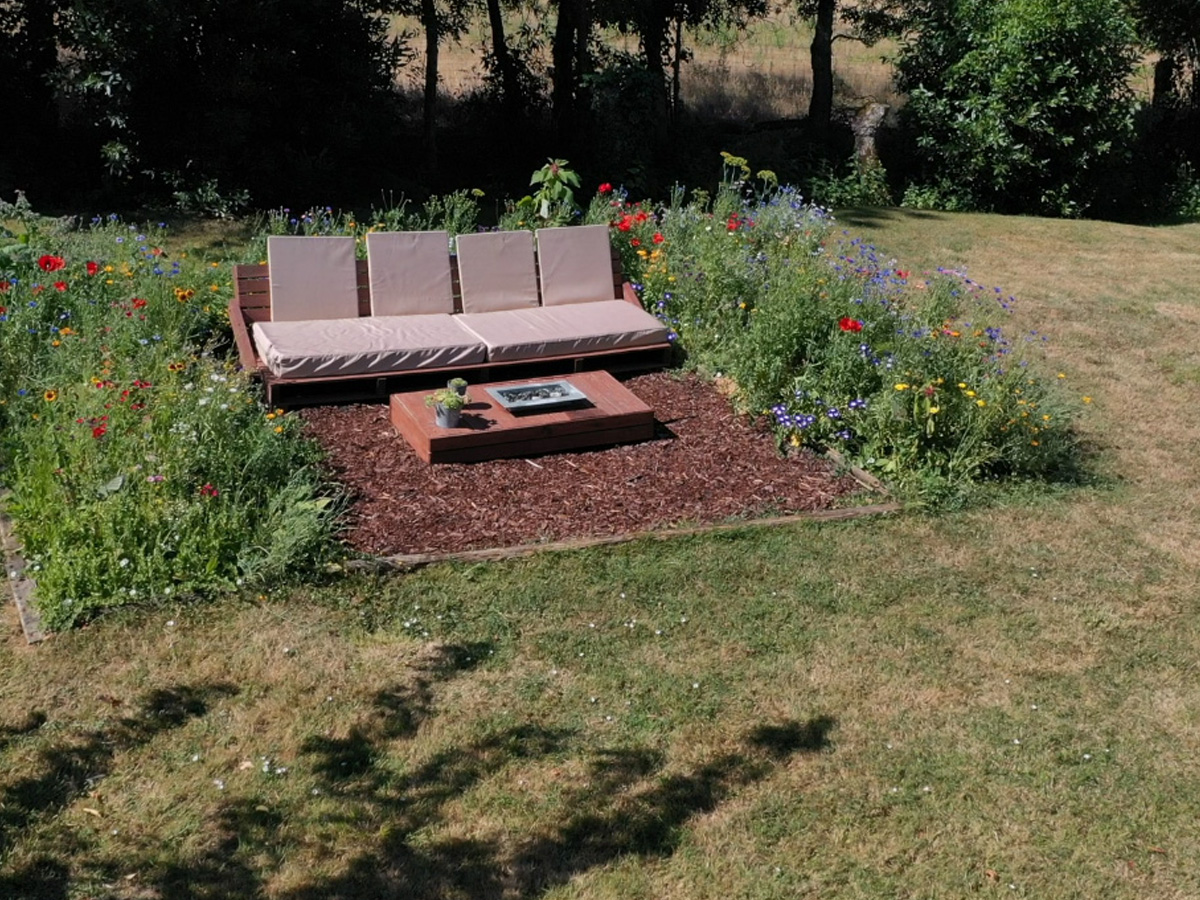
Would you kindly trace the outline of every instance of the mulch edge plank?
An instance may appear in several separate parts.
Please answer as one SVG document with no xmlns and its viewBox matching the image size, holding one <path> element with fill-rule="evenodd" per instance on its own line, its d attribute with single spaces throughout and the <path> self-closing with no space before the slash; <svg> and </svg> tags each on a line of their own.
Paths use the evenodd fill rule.
<svg viewBox="0 0 1200 900">
<path fill-rule="evenodd" d="M 4 579 L 10 590 L 26 640 L 30 644 L 40 643 L 46 639 L 46 634 L 42 631 L 40 619 L 32 603 L 32 595 L 35 585 L 33 581 L 25 576 L 25 562 L 19 551 L 19 546 L 12 528 L 11 520 L 0 507 L 0 550 L 3 556 L 4 566 Z M 0 506 L 1 508 L 8 494 L 0 494 Z"/>
<path fill-rule="evenodd" d="M 902 511 L 903 504 L 896 502 L 814 511 L 706 525 L 647 530 L 613 535 L 599 535 L 560 541 L 481 549 L 432 553 L 403 554 L 352 560 L 345 564 L 348 570 L 363 572 L 410 572 L 431 565 L 444 562 L 474 562 L 499 561 L 530 556 L 541 553 L 569 551 L 616 545 L 641 540 L 667 540 L 679 537 L 703 535 L 760 527 L 774 527 L 798 523 L 842 521 L 878 515 L 886 515 Z"/>
</svg>

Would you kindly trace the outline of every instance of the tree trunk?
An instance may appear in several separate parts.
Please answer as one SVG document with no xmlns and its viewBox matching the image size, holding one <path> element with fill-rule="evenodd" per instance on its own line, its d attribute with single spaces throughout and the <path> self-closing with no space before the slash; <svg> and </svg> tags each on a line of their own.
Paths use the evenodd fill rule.
<svg viewBox="0 0 1200 900">
<path fill-rule="evenodd" d="M 559 0 L 557 18 L 552 43 L 552 124 L 556 143 L 561 147 L 567 145 L 574 122 L 575 69 L 575 38 L 572 12 L 573 0 Z"/>
<path fill-rule="evenodd" d="M 436 171 L 438 163 L 436 124 L 437 92 L 438 84 L 438 61 L 440 34 L 435 0 L 421 0 L 421 18 L 425 33 L 426 64 L 425 69 L 423 105 L 423 127 L 426 164 L 431 171 Z"/>
<path fill-rule="evenodd" d="M 814 35 L 810 48 L 810 54 L 813 83 L 808 118 L 813 137 L 820 145 L 828 145 L 831 127 L 833 99 L 832 47 L 833 39 L 833 28 L 836 0 L 818 0 Z"/>
<path fill-rule="evenodd" d="M 590 0 L 558 0 L 558 13 L 552 45 L 552 124 L 559 155 L 569 155 L 580 139 L 579 131 L 580 123 L 579 112 L 583 99 L 582 80 L 588 69 L 587 46 L 591 28 Z"/>
<path fill-rule="evenodd" d="M 653 138 L 656 145 L 664 145 L 669 135 L 669 85 L 663 60 L 666 41 L 666 34 L 663 21 L 651 18 L 643 27 L 641 38 L 647 70 L 653 84 Z"/>
<path fill-rule="evenodd" d="M 487 9 L 492 38 L 492 50 L 500 76 L 503 95 L 503 103 L 510 113 L 520 109 L 521 101 L 521 89 L 512 57 L 506 42 L 503 18 L 499 0 L 487 0 Z"/>
<path fill-rule="evenodd" d="M 675 20 L 674 40 L 672 65 L 671 102 L 671 113 L 673 121 L 678 113 L 681 97 L 681 66 L 684 54 L 683 41 L 683 21 L 681 16 Z"/>
</svg>

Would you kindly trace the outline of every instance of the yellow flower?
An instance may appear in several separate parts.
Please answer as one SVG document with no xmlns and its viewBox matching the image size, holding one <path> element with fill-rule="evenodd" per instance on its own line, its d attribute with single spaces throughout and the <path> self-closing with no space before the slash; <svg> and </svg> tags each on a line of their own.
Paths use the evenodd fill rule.
<svg viewBox="0 0 1200 900">
<path fill-rule="evenodd" d="M 796 447 L 800 447 L 800 440 L 797 434 L 793 434 L 790 439 L 791 446 Z"/>
<path fill-rule="evenodd" d="M 960 382 L 959 382 L 957 386 L 961 389 L 965 389 L 967 387 L 966 383 Z"/>
<path fill-rule="evenodd" d="M 276 426 L 274 430 L 276 432 L 275 433 L 279 434 L 283 432 L 283 426 Z"/>
<path fill-rule="evenodd" d="M 103 271 L 106 273 L 111 273 L 114 271 L 114 267 L 110 264 L 103 267 Z"/>
<path fill-rule="evenodd" d="M 1057 375 L 1058 379 L 1064 379 L 1067 377 L 1065 373 L 1061 372 L 1057 373 Z"/>
<path fill-rule="evenodd" d="M 1052 417 L 1048 414 L 1044 414 L 1042 417 L 1044 421 L 1049 421 Z"/>
<path fill-rule="evenodd" d="M 1032 440 L 1031 439 L 1030 444 L 1035 447 L 1040 446 L 1040 442 L 1036 440 Z"/>
<path fill-rule="evenodd" d="M 976 396 L 976 392 L 972 390 L 968 390 L 964 393 L 967 397 L 972 398 Z"/>
<path fill-rule="evenodd" d="M 986 401 L 982 399 L 977 399 L 976 402 L 977 406 L 982 407 L 986 406 Z"/>
<path fill-rule="evenodd" d="M 1089 396 L 1084 396 L 1081 401 L 1085 404 L 1089 404 L 1092 402 L 1092 398 Z"/>
<path fill-rule="evenodd" d="M 269 422 L 270 421 L 276 418 L 276 414 L 272 412 L 273 413 L 268 413 L 266 414 L 266 418 Z"/>
<path fill-rule="evenodd" d="M 54 347 L 58 347 L 61 345 L 61 341 L 56 339 L 52 341 L 52 346 Z"/>
<path fill-rule="evenodd" d="M 43 397 L 46 402 L 53 402 L 57 400 L 58 396 L 58 392 L 54 389 L 50 389 L 45 391 Z"/>
<path fill-rule="evenodd" d="M 940 412 L 940 407 L 934 406 L 929 408 L 929 415 L 934 415 Z"/>
<path fill-rule="evenodd" d="M 903 391 L 909 389 L 910 385 L 906 383 L 895 383 L 894 387 L 896 391 Z"/>
</svg>

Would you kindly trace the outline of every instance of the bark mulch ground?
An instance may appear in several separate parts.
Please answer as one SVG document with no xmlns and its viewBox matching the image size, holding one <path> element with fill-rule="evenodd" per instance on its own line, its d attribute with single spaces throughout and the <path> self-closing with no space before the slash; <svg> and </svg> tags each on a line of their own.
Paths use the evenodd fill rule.
<svg viewBox="0 0 1200 900">
<path fill-rule="evenodd" d="M 624 384 L 655 410 L 657 433 L 654 440 L 634 445 L 478 463 L 430 465 L 421 461 L 390 424 L 386 404 L 314 408 L 302 411 L 308 433 L 325 446 L 332 475 L 349 490 L 352 503 L 345 537 L 352 549 L 374 555 L 451 552 L 644 531 L 679 524 L 707 524 L 742 518 L 826 509 L 857 487 L 851 478 L 837 476 L 830 462 L 805 451 L 779 456 L 772 434 L 734 413 L 728 400 L 711 384 L 694 376 L 658 373 L 631 378 Z"/>
</svg>

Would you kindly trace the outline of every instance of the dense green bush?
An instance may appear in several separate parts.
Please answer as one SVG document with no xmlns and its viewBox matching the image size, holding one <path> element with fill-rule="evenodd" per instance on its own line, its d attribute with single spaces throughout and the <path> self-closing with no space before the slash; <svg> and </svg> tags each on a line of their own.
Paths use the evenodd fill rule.
<svg viewBox="0 0 1200 900">
<path fill-rule="evenodd" d="M 916 24 L 915 37 L 902 46 L 897 63 L 899 86 L 909 97 L 905 110 L 926 168 L 922 178 L 931 194 L 956 207 L 1057 215 L 1081 215 L 1101 195 L 1114 166 L 1123 161 L 1133 131 L 1135 103 L 1128 84 L 1136 61 L 1134 28 L 1125 6 L 1118 0 L 955 0 L 931 6 Z"/>
<path fill-rule="evenodd" d="M 600 198 L 589 211 L 590 220 L 608 219 L 645 305 L 673 327 L 690 363 L 734 382 L 738 404 L 748 413 L 769 418 L 784 444 L 837 450 L 895 482 L 951 493 L 977 479 L 1007 476 L 1050 478 L 1073 469 L 1074 457 L 1071 423 L 1076 406 L 1062 392 L 1058 378 L 1039 369 L 1035 357 L 1043 339 L 1037 334 L 1011 336 L 1004 328 L 1014 299 L 948 269 L 917 277 L 839 229 L 827 211 L 809 204 L 792 188 L 774 186 L 769 173 L 760 173 L 758 190 L 751 192 L 745 160 L 727 156 L 729 177 L 711 202 L 704 196 L 687 203 L 681 194 L 657 212 L 619 196 Z"/>
<path fill-rule="evenodd" d="M 312 570 L 330 548 L 335 502 L 316 470 L 316 447 L 299 437 L 299 420 L 262 408 L 244 377 L 214 350 L 224 339 L 223 318 L 228 297 L 228 267 L 168 256 L 162 228 L 135 228 L 112 218 L 79 229 L 23 214 L 19 235 L 0 231 L 0 483 L 13 490 L 9 507 L 38 585 L 37 600 L 46 628 L 58 629 L 95 614 L 97 609 L 136 601 L 206 593 L 245 584 L 263 587 Z"/>
</svg>

